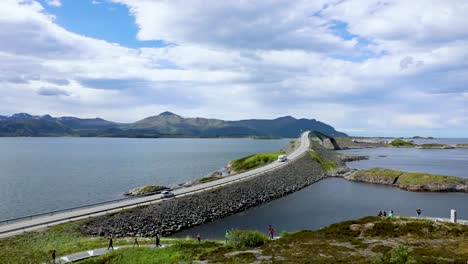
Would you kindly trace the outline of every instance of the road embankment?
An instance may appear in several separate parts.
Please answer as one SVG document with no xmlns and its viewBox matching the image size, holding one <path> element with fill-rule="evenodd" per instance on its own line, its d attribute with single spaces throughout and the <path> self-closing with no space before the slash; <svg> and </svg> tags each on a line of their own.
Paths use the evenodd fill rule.
<svg viewBox="0 0 468 264">
<path fill-rule="evenodd" d="M 109 215 L 98 217 L 81 226 L 81 230 L 88 234 L 96 236 L 103 236 L 112 235 L 117 237 L 132 236 L 153 236 L 159 233 L 165 236 L 198 225 L 205 223 L 240 212 L 297 191 L 325 177 L 321 166 L 306 153 L 301 157 L 278 169 L 250 179 L 215 189 L 191 195 L 168 200 L 164 202 Z"/>
</svg>

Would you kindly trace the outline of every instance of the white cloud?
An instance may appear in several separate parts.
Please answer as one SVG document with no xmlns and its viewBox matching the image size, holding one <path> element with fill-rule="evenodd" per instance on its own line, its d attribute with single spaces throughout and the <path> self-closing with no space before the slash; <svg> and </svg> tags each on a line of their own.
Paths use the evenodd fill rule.
<svg viewBox="0 0 468 264">
<path fill-rule="evenodd" d="M 46 3 L 51 6 L 58 7 L 62 6 L 62 4 L 60 0 L 46 0 Z"/>
<path fill-rule="evenodd" d="M 133 121 L 167 109 L 188 116 L 203 116 L 229 119 L 252 118 L 270 118 L 285 114 L 322 120 L 355 133 L 362 131 L 379 133 L 418 130 L 454 129 L 461 133 L 468 125 L 466 120 L 468 92 L 465 85 L 468 78 L 468 39 L 465 2 L 451 1 L 389 1 L 386 5 L 376 1 L 261 1 L 218 1 L 208 4 L 204 1 L 113 0 L 128 7 L 139 28 L 138 38 L 144 40 L 162 40 L 174 44 L 163 47 L 130 48 L 73 33 L 57 25 L 56 20 L 36 1 L 4 0 L 0 4 L 0 115 L 16 112 L 47 113 L 58 115 L 99 116 L 117 121 Z M 336 21 L 346 23 L 341 28 L 335 29 Z"/>
</svg>

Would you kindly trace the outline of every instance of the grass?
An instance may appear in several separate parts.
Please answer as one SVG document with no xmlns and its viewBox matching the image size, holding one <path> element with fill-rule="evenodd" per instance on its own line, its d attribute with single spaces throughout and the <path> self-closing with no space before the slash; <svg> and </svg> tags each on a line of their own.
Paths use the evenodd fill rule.
<svg viewBox="0 0 468 264">
<path fill-rule="evenodd" d="M 261 153 L 252 155 L 235 160 L 231 162 L 231 165 L 235 172 L 240 172 L 248 170 L 262 166 L 270 163 L 278 159 L 278 156 L 284 154 L 284 152 L 271 152 L 269 153 Z"/>
<path fill-rule="evenodd" d="M 322 168 L 324 171 L 324 172 L 328 173 L 334 170 L 338 165 L 335 161 L 329 160 L 326 159 L 320 156 L 317 152 L 313 151 L 309 151 L 310 156 L 318 163 L 319 163 Z"/>
<path fill-rule="evenodd" d="M 84 264 L 109 264 L 118 263 L 125 264 L 148 263 L 192 263 L 196 261 L 207 261 L 211 263 L 250 263 L 254 262 L 279 263 L 354 263 L 406 263 L 404 262 L 390 262 L 394 259 L 413 259 L 418 263 L 465 263 L 468 259 L 468 226 L 419 219 L 397 218 L 365 217 L 365 218 L 337 223 L 315 231 L 303 231 L 292 233 L 284 233 L 281 239 L 269 241 L 263 232 L 236 230 L 228 237 L 237 242 L 224 245 L 217 241 L 205 241 L 199 244 L 193 240 L 173 240 L 173 246 L 158 249 L 145 247 L 120 249 L 99 257 L 88 259 L 77 263 Z M 107 239 L 85 236 L 79 232 L 80 222 L 54 226 L 44 231 L 28 233 L 14 237 L 0 240 L 0 263 L 47 263 L 48 251 L 55 248 L 59 256 L 89 249 L 107 247 Z M 114 245 L 132 244 L 133 239 L 114 239 Z M 150 243 L 150 240 L 140 239 L 141 244 Z"/>
<path fill-rule="evenodd" d="M 204 183 L 213 181 L 223 178 L 222 176 L 212 175 L 210 176 L 204 177 L 199 179 L 198 181 L 201 183 Z"/>
<path fill-rule="evenodd" d="M 84 222 L 74 222 L 53 226 L 45 230 L 25 233 L 14 237 L 0 239 L 0 263 L 4 264 L 11 263 L 42 263 L 47 262 L 50 258 L 50 250 L 56 250 L 57 256 L 61 256 L 86 250 L 100 248 L 104 248 L 108 246 L 108 238 L 102 237 L 93 237 L 84 235 L 80 232 L 79 227 Z M 124 239 L 126 238 L 116 239 L 114 239 L 114 246 L 123 245 L 133 245 L 133 238 Z M 149 239 L 139 238 L 140 245 L 153 243 L 153 239 Z"/>
<path fill-rule="evenodd" d="M 201 243 L 197 243 L 193 241 L 183 241 L 177 243 L 170 247 L 157 249 L 155 248 L 128 248 L 114 251 L 108 254 L 95 258 L 91 258 L 77 263 L 82 264 L 111 264 L 115 263 L 124 264 L 131 264 L 142 263 L 149 264 L 182 263 L 190 263 L 194 260 L 197 260 L 201 255 L 213 252 L 223 246 L 220 244 L 212 241 L 208 241 Z"/>
<path fill-rule="evenodd" d="M 398 181 L 403 184 L 419 184 L 440 183 L 452 183 L 463 182 L 464 180 L 458 177 L 441 175 L 424 173 L 405 173 L 400 176 L 400 177 Z"/>
<path fill-rule="evenodd" d="M 269 240 L 266 234 L 256 230 L 244 230 L 234 229 L 229 231 L 228 236 L 228 244 L 234 247 L 235 248 L 242 248 L 257 247 L 265 244 Z"/>
<path fill-rule="evenodd" d="M 468 148 L 468 144 L 457 144 L 456 147 L 467 148 Z"/>
<path fill-rule="evenodd" d="M 366 217 L 361 219 L 337 223 L 316 231 L 302 231 L 295 233 L 288 233 L 280 239 L 272 241 L 260 247 L 256 256 L 257 261 L 262 259 L 276 263 L 374 263 L 378 260 L 384 263 L 438 263 L 465 263 L 468 259 L 468 226 L 458 225 L 453 224 L 403 218 L 394 218 Z M 234 249 L 227 252 L 219 252 L 206 256 L 205 259 L 219 263 L 235 263 L 231 253 Z M 248 261 L 238 263 L 250 263 L 254 261 Z M 415 260 L 410 262 L 403 262 L 408 260 Z M 401 258 L 402 262 L 398 262 Z"/>
<path fill-rule="evenodd" d="M 144 194 L 151 193 L 168 189 L 168 187 L 162 186 L 148 185 L 141 188 L 139 193 Z"/>
<path fill-rule="evenodd" d="M 390 144 L 391 146 L 400 147 L 407 147 L 414 146 L 415 144 L 411 142 L 400 139 L 397 139 L 393 140 Z"/>
</svg>

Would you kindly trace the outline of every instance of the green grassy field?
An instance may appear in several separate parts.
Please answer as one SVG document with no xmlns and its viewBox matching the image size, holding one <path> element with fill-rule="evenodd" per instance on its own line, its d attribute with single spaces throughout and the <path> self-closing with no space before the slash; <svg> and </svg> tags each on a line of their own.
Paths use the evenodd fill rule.
<svg viewBox="0 0 468 264">
<path fill-rule="evenodd" d="M 86 250 L 100 248 L 104 248 L 108 246 L 108 238 L 102 237 L 93 237 L 84 235 L 80 232 L 79 227 L 84 222 L 73 222 L 50 227 L 46 230 L 30 232 L 13 237 L 0 239 L 0 263 L 42 263 L 47 261 L 50 257 L 50 250 L 56 250 L 58 256 L 65 255 Z M 114 246 L 123 245 L 133 245 L 133 238 L 123 239 L 114 239 Z M 140 238 L 139 242 L 141 245 L 154 243 L 153 239 L 149 239 Z"/>
<path fill-rule="evenodd" d="M 418 184 L 439 183 L 451 183 L 464 182 L 464 180 L 458 177 L 441 175 L 432 174 L 424 173 L 405 173 L 400 176 L 400 177 L 398 181 L 399 183 L 408 184 Z"/>
<path fill-rule="evenodd" d="M 83 264 L 128 264 L 135 264 L 139 263 L 152 264 L 189 263 L 192 263 L 192 261 L 197 259 L 204 254 L 208 254 L 217 250 L 224 246 L 220 243 L 212 241 L 207 241 L 202 243 L 198 243 L 192 240 L 188 240 L 186 241 L 180 241 L 174 244 L 173 246 L 165 248 L 128 248 L 117 250 L 102 256 L 81 261 L 76 263 Z"/>
<path fill-rule="evenodd" d="M 196 261 L 205 261 L 205 263 L 325 263 L 466 263 L 468 259 L 468 226 L 419 219 L 397 218 L 366 217 L 361 219 L 337 223 L 315 231 L 303 231 L 292 233 L 283 233 L 281 238 L 273 241 L 267 239 L 265 234 L 257 231 L 233 230 L 227 245 L 219 241 L 205 241 L 198 243 L 191 239 L 163 240 L 163 244 L 173 244 L 165 248 L 153 248 L 147 247 L 119 249 L 99 257 L 87 259 L 77 263 L 84 264 L 109 264 L 120 263 L 124 264 L 153 263 L 192 263 Z M 72 223 L 55 226 L 44 231 L 28 233 L 11 238 L 0 240 L 0 263 L 48 263 L 49 250 L 56 249 L 59 256 L 90 249 L 107 247 L 107 239 L 85 236 L 79 232 L 78 227 L 81 223 Z M 134 240 L 130 239 L 115 239 L 114 245 L 131 245 Z M 415 262 L 388 262 L 395 257 Z M 140 244 L 151 243 L 152 239 L 140 239 Z"/>
<path fill-rule="evenodd" d="M 278 156 L 284 154 L 284 152 L 271 152 L 269 153 L 261 153 L 252 155 L 235 160 L 231 162 L 231 166 L 236 172 L 240 172 L 248 170 L 268 164 L 276 160 L 277 160 Z"/>
<path fill-rule="evenodd" d="M 313 151 L 309 151 L 310 156 L 317 162 L 318 162 L 324 171 L 324 172 L 328 173 L 334 170 L 338 165 L 335 161 L 329 160 L 326 159 L 320 156 L 317 152 Z"/>
</svg>

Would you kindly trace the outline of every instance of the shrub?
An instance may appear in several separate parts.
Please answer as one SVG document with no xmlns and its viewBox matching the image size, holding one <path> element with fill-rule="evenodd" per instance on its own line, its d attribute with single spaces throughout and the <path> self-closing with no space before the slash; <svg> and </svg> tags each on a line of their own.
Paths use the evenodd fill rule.
<svg viewBox="0 0 468 264">
<path fill-rule="evenodd" d="M 244 230 L 234 229 L 230 231 L 229 232 L 227 237 L 228 239 L 228 244 L 232 246 L 237 248 L 254 247 L 262 246 L 263 245 L 269 240 L 266 234 L 256 230 Z"/>
<path fill-rule="evenodd" d="M 236 172 L 240 172 L 252 169 L 261 166 L 268 164 L 278 159 L 278 156 L 285 153 L 282 151 L 278 152 L 266 153 L 262 153 L 256 154 L 249 156 L 245 157 L 232 161 L 232 167 Z"/>
<path fill-rule="evenodd" d="M 390 144 L 390 145 L 398 147 L 403 146 L 414 146 L 414 143 L 412 142 L 407 141 L 400 139 L 397 139 L 393 140 Z"/>
<path fill-rule="evenodd" d="M 380 264 L 415 264 L 416 262 L 414 258 L 410 256 L 411 250 L 408 246 L 404 245 L 400 245 L 388 253 L 385 253 L 377 258 L 375 262 L 375 263 Z"/>
</svg>

